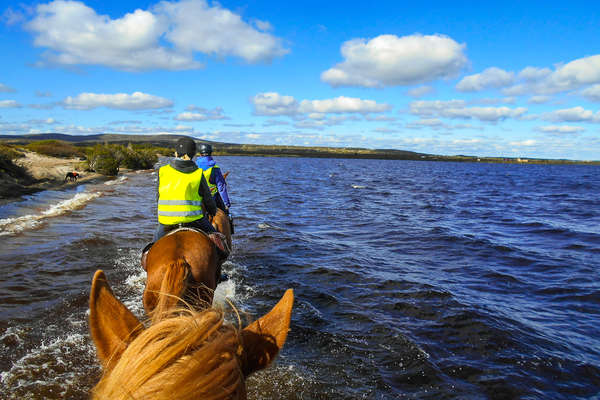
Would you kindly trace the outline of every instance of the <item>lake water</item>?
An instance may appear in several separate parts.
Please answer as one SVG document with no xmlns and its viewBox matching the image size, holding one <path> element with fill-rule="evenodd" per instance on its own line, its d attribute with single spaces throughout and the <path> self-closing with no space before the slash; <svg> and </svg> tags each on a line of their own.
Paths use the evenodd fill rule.
<svg viewBox="0 0 600 400">
<path fill-rule="evenodd" d="M 288 341 L 273 367 L 254 375 L 248 382 L 249 399 L 599 399 L 600 391 L 600 167 L 589 166 L 491 164 L 329 159 L 218 157 L 222 170 L 231 171 L 228 180 L 236 224 L 233 254 L 223 267 L 231 279 L 218 286 L 216 303 L 230 297 L 241 310 L 256 317 L 270 309 L 287 288 L 294 288 L 296 298 Z M 141 302 L 145 274 L 139 265 L 140 250 L 152 237 L 154 226 L 155 175 L 148 171 L 125 175 L 114 181 L 79 186 L 71 190 L 42 192 L 0 207 L 0 399 L 84 399 L 101 374 L 87 327 L 88 294 L 94 270 L 104 268 L 117 296 L 140 317 L 144 314 Z"/>
</svg>

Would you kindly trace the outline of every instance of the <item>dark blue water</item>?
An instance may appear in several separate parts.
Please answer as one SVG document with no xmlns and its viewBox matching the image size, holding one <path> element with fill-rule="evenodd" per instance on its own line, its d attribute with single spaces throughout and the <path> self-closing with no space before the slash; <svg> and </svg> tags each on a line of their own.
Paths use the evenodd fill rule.
<svg viewBox="0 0 600 400">
<path fill-rule="evenodd" d="M 295 288 L 296 300 L 289 338 L 275 365 L 247 382 L 250 399 L 403 399 L 592 399 L 600 397 L 600 168 L 592 166 L 522 165 L 361 160 L 219 157 L 219 164 L 230 173 L 228 180 L 236 222 L 233 257 L 224 265 L 232 280 L 220 285 L 217 298 L 229 297 L 252 316 L 264 313 L 290 287 Z M 138 264 L 140 248 L 153 236 L 154 175 L 140 172 L 112 185 L 97 184 L 79 188 L 80 202 L 72 200 L 79 192 L 47 192 L 0 208 L 0 307 L 0 398 L 84 398 L 100 374 L 86 329 L 87 294 L 94 270 L 103 267 L 116 292 L 136 314 L 142 315 L 141 294 L 145 277 Z M 64 204 L 65 210 L 37 218 L 55 204 Z"/>
</svg>

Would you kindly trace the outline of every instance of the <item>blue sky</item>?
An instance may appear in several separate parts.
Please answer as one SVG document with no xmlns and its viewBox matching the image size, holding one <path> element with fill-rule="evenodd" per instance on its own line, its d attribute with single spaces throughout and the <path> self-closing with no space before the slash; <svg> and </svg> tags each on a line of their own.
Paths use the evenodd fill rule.
<svg viewBox="0 0 600 400">
<path fill-rule="evenodd" d="M 119 133 L 132 134 L 182 134 L 221 142 L 345 147 L 394 148 L 434 154 L 558 158 L 600 161 L 600 3 L 591 1 L 451 2 L 325 2 L 237 1 L 208 2 L 201 0 L 157 1 L 52 1 L 26 2 L 9 0 L 0 3 L 0 135 L 55 132 L 71 134 Z"/>
</svg>

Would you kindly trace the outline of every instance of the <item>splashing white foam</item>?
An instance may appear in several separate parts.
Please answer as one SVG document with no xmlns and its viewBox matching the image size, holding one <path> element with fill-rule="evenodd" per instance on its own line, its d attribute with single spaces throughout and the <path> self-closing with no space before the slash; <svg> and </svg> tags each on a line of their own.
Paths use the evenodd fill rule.
<svg viewBox="0 0 600 400">
<path fill-rule="evenodd" d="M 127 176 L 120 176 L 119 178 L 111 180 L 104 182 L 104 185 L 110 186 L 113 185 L 120 184 L 124 182 L 128 179 Z"/>
<path fill-rule="evenodd" d="M 22 335 L 26 332 L 22 327 L 8 327 L 4 334 L 0 338 L 0 344 L 15 344 L 22 345 L 23 343 Z"/>
<path fill-rule="evenodd" d="M 12 367 L 8 370 L 0 373 L 0 379 L 4 386 L 0 391 L 4 395 L 14 392 L 20 392 L 43 393 L 44 388 L 51 388 L 60 387 L 65 391 L 59 394 L 64 398 L 69 387 L 73 387 L 78 384 L 81 373 L 81 368 L 77 368 L 75 364 L 76 357 L 71 353 L 81 352 L 93 358 L 94 349 L 89 342 L 86 334 L 72 333 L 66 336 L 56 338 L 46 345 L 43 341 L 38 347 L 33 349 L 21 358 L 13 363 Z M 16 395 L 11 395 L 7 398 L 21 398 Z"/>
<path fill-rule="evenodd" d="M 45 219 L 62 215 L 68 212 L 76 209 L 82 207 L 92 200 L 102 195 L 100 192 L 95 192 L 87 193 L 78 193 L 73 197 L 51 206 L 46 210 L 41 212 L 40 214 L 28 215 L 12 218 L 0 219 L 0 236 L 18 233 L 28 229 L 32 229 L 41 224 Z"/>
<path fill-rule="evenodd" d="M 214 293 L 213 302 L 213 306 L 217 308 L 225 309 L 227 305 L 227 299 L 233 302 L 236 297 L 236 287 L 234 282 L 231 279 L 220 283 L 217 287 Z"/>
</svg>

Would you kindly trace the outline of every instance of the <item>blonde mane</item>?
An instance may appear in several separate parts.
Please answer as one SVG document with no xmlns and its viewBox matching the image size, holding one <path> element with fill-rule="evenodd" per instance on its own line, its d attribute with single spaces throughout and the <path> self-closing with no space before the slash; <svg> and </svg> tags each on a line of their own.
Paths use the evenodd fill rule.
<svg viewBox="0 0 600 400">
<path fill-rule="evenodd" d="M 128 400 L 155 399 L 246 399 L 244 376 L 242 372 L 239 358 L 242 353 L 240 331 L 232 325 L 224 323 L 223 312 L 213 309 L 209 309 L 201 312 L 179 310 L 174 314 L 160 320 L 139 334 L 128 346 L 112 370 L 106 372 L 92 392 L 94 399 Z"/>
<path fill-rule="evenodd" d="M 104 368 L 104 376 L 91 393 L 94 399 L 126 400 L 161 399 L 223 399 L 246 400 L 245 378 L 254 372 L 269 367 L 285 343 L 290 325 L 294 296 L 292 289 L 287 289 L 277 304 L 268 312 L 241 330 L 224 322 L 223 312 L 212 308 L 199 312 L 188 309 L 166 309 L 158 315 L 156 310 L 151 316 L 151 324 L 147 329 L 130 310 L 115 297 L 103 271 L 98 269 L 94 275 L 90 295 L 90 333 L 95 345 L 98 358 Z M 176 304 L 180 299 L 170 294 Z"/>
</svg>

